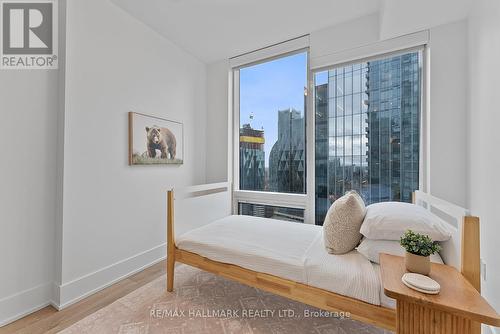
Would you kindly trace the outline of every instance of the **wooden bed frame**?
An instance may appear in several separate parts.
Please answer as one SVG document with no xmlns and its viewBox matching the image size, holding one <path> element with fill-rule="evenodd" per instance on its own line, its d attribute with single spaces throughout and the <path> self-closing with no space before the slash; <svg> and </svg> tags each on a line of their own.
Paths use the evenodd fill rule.
<svg viewBox="0 0 500 334">
<path fill-rule="evenodd" d="M 176 192 L 176 202 L 174 202 L 174 190 L 169 190 L 167 196 L 167 292 L 173 291 L 175 262 L 180 262 L 224 277 L 263 290 L 331 312 L 349 312 L 351 318 L 393 331 L 396 331 L 396 310 L 389 308 L 375 305 L 318 288 L 275 276 L 247 269 L 234 265 L 211 260 L 202 256 L 177 248 L 175 244 L 174 220 L 181 216 L 183 225 L 202 225 L 231 214 L 231 187 L 229 183 L 220 183 L 210 185 L 196 186 L 186 190 Z M 418 191 L 414 195 L 414 203 L 425 207 L 440 217 L 453 227 L 452 239 L 443 246 L 442 256 L 445 262 L 457 268 L 478 291 L 480 291 L 479 223 L 479 219 L 468 215 L 466 210 Z M 473 333 L 479 333 L 481 325 L 475 324 Z M 179 215 L 174 217 L 174 209 L 180 210 Z M 182 203 L 180 209 L 177 205 L 184 200 L 193 203 Z"/>
</svg>

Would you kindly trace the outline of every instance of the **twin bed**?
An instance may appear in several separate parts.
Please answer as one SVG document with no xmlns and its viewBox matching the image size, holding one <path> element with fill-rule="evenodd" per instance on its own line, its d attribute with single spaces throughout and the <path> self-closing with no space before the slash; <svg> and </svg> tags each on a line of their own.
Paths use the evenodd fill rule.
<svg viewBox="0 0 500 334">
<path fill-rule="evenodd" d="M 174 192 L 169 190 L 167 197 L 167 291 L 173 291 L 175 262 L 181 262 L 251 286 L 265 290 L 324 310 L 350 312 L 351 318 L 392 330 L 396 329 L 395 301 L 385 296 L 381 287 L 380 268 L 355 250 L 343 255 L 331 255 L 324 248 L 322 226 L 294 223 L 258 217 L 231 215 L 232 199 L 230 183 L 219 183 L 192 187 Z M 445 263 L 457 268 L 478 291 L 480 287 L 479 266 L 479 220 L 475 217 L 470 217 L 466 210 L 421 192 L 417 191 L 414 200 L 415 204 L 423 206 L 449 225 L 452 236 L 450 240 L 443 243 L 442 257 Z"/>
<path fill-rule="evenodd" d="M 201 255 L 214 261 L 236 265 L 256 272 L 268 274 L 361 300 L 371 304 L 380 305 L 380 283 L 372 264 L 362 255 L 356 252 L 351 252 L 342 256 L 333 256 L 327 253 L 323 245 L 322 227 L 314 225 L 288 222 L 266 218 L 231 215 L 204 226 L 188 232 L 177 238 L 176 244 L 179 249 Z"/>
</svg>

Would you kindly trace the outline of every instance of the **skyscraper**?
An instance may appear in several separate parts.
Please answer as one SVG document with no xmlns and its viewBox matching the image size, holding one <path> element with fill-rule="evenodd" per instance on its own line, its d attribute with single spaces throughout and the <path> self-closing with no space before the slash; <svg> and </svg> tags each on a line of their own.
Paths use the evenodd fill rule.
<svg viewBox="0 0 500 334">
<path fill-rule="evenodd" d="M 264 145 L 265 141 L 264 136 L 264 131 L 254 129 L 248 124 L 244 124 L 240 129 L 240 189 L 245 190 L 265 190 L 265 156 Z"/>
<path fill-rule="evenodd" d="M 288 189 L 297 189 L 297 192 L 302 192 L 305 173 L 298 170 L 304 166 L 303 149 L 295 140 L 290 140 L 291 133 L 303 133 L 304 119 L 299 112 L 292 109 L 279 111 L 278 130 L 278 141 L 274 144 L 270 153 L 269 172 L 272 176 L 269 186 L 265 182 L 265 173 L 264 130 L 254 130 L 249 124 L 244 124 L 240 129 L 240 189 L 253 190 L 288 191 Z M 304 222 L 304 210 L 250 203 L 238 203 L 239 214 L 278 219 L 296 222 Z M 285 170 L 289 165 L 294 174 L 289 173 Z M 291 183 L 288 178 L 291 175 L 295 175 Z"/>
<path fill-rule="evenodd" d="M 328 84 L 323 84 L 315 87 L 315 132 L 316 136 L 315 145 L 315 195 L 316 225 L 320 225 L 323 223 L 324 217 L 329 207 L 328 194 L 328 172 L 329 168 L 328 163 L 328 157 L 329 131 L 328 127 L 329 123 L 328 106 Z"/>
<path fill-rule="evenodd" d="M 419 166 L 419 154 L 420 82 L 419 78 L 420 70 L 419 53 L 409 53 L 403 55 L 375 61 L 368 63 L 367 86 L 369 101 L 367 125 L 368 160 L 370 191 L 366 196 L 370 202 L 393 201 L 411 202 L 412 191 L 418 188 Z"/>
<path fill-rule="evenodd" d="M 351 65 L 328 71 L 327 83 L 315 86 L 316 106 L 315 124 L 316 134 L 316 162 L 315 177 L 316 199 L 316 224 L 322 224 L 329 206 L 347 191 L 352 189 L 358 191 L 368 204 L 389 200 L 410 202 L 412 191 L 418 188 L 419 157 L 420 61 L 419 53 L 410 53 L 379 60 Z"/>
<path fill-rule="evenodd" d="M 278 138 L 271 150 L 269 158 L 269 183 L 270 191 L 276 192 L 299 193 L 305 193 L 305 149 L 304 145 L 305 141 L 305 121 L 303 115 L 298 111 L 292 108 L 278 111 Z"/>
</svg>

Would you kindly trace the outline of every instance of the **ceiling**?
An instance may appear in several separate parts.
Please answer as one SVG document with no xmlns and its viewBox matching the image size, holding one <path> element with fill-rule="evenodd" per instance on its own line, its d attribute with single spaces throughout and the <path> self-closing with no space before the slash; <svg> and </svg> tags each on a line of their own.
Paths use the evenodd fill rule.
<svg viewBox="0 0 500 334">
<path fill-rule="evenodd" d="M 367 15 L 379 11 L 380 0 L 140 0 L 111 0 L 117 5 L 141 21 L 203 62 L 208 63 L 226 58 L 309 33 L 316 30 Z"/>
</svg>

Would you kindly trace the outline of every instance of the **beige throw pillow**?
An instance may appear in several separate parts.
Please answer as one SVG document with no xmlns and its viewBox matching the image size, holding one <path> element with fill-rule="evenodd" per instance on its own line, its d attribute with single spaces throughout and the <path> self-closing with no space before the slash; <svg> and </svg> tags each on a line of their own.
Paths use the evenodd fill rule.
<svg viewBox="0 0 500 334">
<path fill-rule="evenodd" d="M 358 193 L 354 191 L 350 191 L 340 198 L 335 201 L 328 210 L 323 226 L 324 243 L 328 252 L 332 254 L 343 254 L 352 250 L 358 245 L 361 238 L 360 228 L 363 222 L 366 210 L 363 200 Z"/>
</svg>

